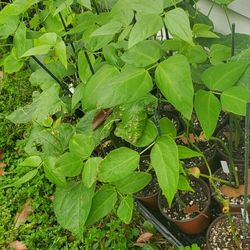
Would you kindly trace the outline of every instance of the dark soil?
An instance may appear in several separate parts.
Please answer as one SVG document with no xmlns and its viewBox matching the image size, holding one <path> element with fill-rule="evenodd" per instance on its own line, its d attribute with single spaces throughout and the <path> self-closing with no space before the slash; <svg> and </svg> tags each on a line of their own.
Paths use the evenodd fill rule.
<svg viewBox="0 0 250 250">
<path fill-rule="evenodd" d="M 162 195 L 161 194 L 160 201 L 160 202 L 163 213 L 165 213 L 167 217 L 171 218 L 173 220 L 187 220 L 195 217 L 199 215 L 206 207 L 209 201 L 207 190 L 204 186 L 202 182 L 201 182 L 196 179 L 193 179 L 189 181 L 191 186 L 194 190 L 194 192 L 189 192 L 179 191 L 179 197 L 182 202 L 186 205 L 185 207 L 181 207 L 179 202 L 175 199 L 170 209 L 164 196 Z M 185 213 L 184 211 L 187 206 L 191 206 L 195 204 L 198 205 L 199 211 L 197 211 L 190 213 Z"/>
<path fill-rule="evenodd" d="M 148 172 L 152 175 L 152 179 L 150 183 L 144 188 L 135 194 L 136 197 L 147 197 L 152 196 L 158 193 L 159 191 L 159 186 L 156 175 L 153 169 Z M 150 157 L 148 156 L 142 156 L 140 162 L 140 171 L 145 171 L 149 168 L 150 164 Z"/>
<path fill-rule="evenodd" d="M 244 200 L 244 196 L 240 196 L 236 198 L 230 198 L 224 195 L 221 193 L 223 197 L 223 198 L 227 199 L 229 198 L 229 204 L 235 206 L 239 205 L 242 206 L 243 206 Z M 222 168 L 220 168 L 214 173 L 214 177 L 217 177 L 226 180 L 230 180 L 230 174 L 225 173 Z M 238 168 L 239 184 L 244 184 L 244 173 L 243 168 Z M 217 188 L 220 188 L 223 184 L 223 183 L 214 181 Z M 250 203 L 250 196 L 248 196 L 248 203 Z"/>
<path fill-rule="evenodd" d="M 233 222 L 235 226 L 236 234 L 239 241 L 239 245 L 237 246 L 233 239 L 233 235 L 231 231 L 231 229 L 227 216 L 222 217 L 221 219 L 217 221 L 217 223 L 213 225 L 208 236 L 208 241 L 210 245 L 210 248 L 216 250 L 221 250 L 225 249 L 230 250 L 249 250 L 250 248 L 250 226 L 248 223 L 248 235 L 246 239 L 247 240 L 243 240 L 243 231 L 242 233 L 243 224 L 242 217 L 239 213 L 238 215 L 234 214 L 235 215 L 232 215 Z"/>
</svg>

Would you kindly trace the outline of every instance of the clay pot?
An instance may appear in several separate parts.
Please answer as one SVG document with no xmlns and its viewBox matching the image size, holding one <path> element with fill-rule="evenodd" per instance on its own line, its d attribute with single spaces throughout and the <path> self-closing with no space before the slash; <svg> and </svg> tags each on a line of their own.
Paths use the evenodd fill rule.
<svg viewBox="0 0 250 250">
<path fill-rule="evenodd" d="M 230 212 L 241 212 L 241 208 L 245 207 L 244 206 L 242 202 L 242 204 L 235 204 L 229 203 L 229 206 Z M 217 195 L 216 195 L 214 190 L 212 186 L 210 184 L 210 187 L 212 191 L 213 194 L 214 192 L 214 198 L 219 205 L 220 205 L 221 209 L 222 212 L 223 206 L 220 201 Z M 214 174 L 216 177 L 216 173 L 220 172 L 221 170 L 222 172 L 222 168 L 219 168 Z M 248 212 L 250 215 L 250 203 L 248 203 Z M 244 171 L 243 168 L 238 168 L 238 170 L 240 170 Z M 228 198 L 230 197 L 225 197 Z"/>
<path fill-rule="evenodd" d="M 239 239 L 241 246 L 236 246 L 232 239 L 233 239 L 232 235 L 230 234 L 230 230 L 227 229 L 230 228 L 229 223 L 227 220 L 227 216 L 228 215 L 224 214 L 214 220 L 209 227 L 206 234 L 206 246 L 208 250 L 220 249 L 230 249 L 245 250 L 250 249 L 250 248 L 249 237 L 248 239 L 248 246 L 242 246 L 242 235 L 238 235 L 238 239 Z M 241 225 L 236 225 L 234 219 L 233 220 L 236 230 L 242 230 L 242 224 L 243 222 L 241 213 L 231 213 L 232 218 L 236 217 L 240 218 L 237 220 L 239 221 Z M 232 241 L 230 242 L 223 242 L 223 238 L 227 237 L 225 236 L 228 231 L 228 238 Z M 222 245 L 217 247 L 214 245 L 213 240 L 214 240 L 220 244 Z M 221 231 L 215 229 L 217 225 L 221 227 Z M 250 237 L 249 233 L 249 229 L 248 231 L 248 238 L 249 236 Z M 223 244 L 223 248 L 221 248 L 222 246 Z M 238 231 L 237 234 L 239 233 Z"/>
<path fill-rule="evenodd" d="M 161 194 L 159 194 L 158 201 L 158 205 L 160 210 L 162 214 L 166 219 L 171 221 L 183 232 L 187 234 L 194 235 L 198 234 L 205 230 L 209 225 L 210 221 L 210 217 L 209 208 L 211 201 L 210 191 L 208 185 L 203 181 L 204 180 L 192 178 L 197 181 L 203 186 L 206 191 L 208 198 L 207 203 L 204 209 L 196 216 L 190 219 L 178 220 L 173 219 L 164 212 L 161 203 Z"/>
<path fill-rule="evenodd" d="M 135 195 L 135 197 L 136 199 L 141 201 L 146 207 L 152 210 L 158 211 L 158 200 L 159 190 L 158 192 L 154 194 L 149 196 L 145 196 L 145 197 Z"/>
</svg>

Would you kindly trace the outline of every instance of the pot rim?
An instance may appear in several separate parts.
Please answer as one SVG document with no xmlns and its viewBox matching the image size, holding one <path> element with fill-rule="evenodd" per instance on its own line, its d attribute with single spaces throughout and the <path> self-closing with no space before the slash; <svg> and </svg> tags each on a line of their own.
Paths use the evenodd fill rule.
<svg viewBox="0 0 250 250">
<path fill-rule="evenodd" d="M 167 215 L 167 214 L 162 211 L 162 207 L 160 202 L 160 198 L 162 194 L 162 192 L 159 192 L 158 199 L 158 206 L 161 213 L 161 214 L 169 220 L 173 222 L 189 222 L 201 217 L 202 216 L 204 216 L 208 210 L 211 203 L 211 193 L 209 188 L 205 181 L 199 178 L 191 177 L 192 179 L 196 180 L 201 183 L 205 187 L 207 191 L 208 197 L 207 203 L 204 209 L 196 216 L 192 218 L 187 219 L 179 220 L 174 219 L 168 216 Z"/>
<path fill-rule="evenodd" d="M 209 250 L 210 249 L 212 250 L 208 241 L 210 232 L 212 227 L 219 221 L 223 219 L 228 215 L 226 214 L 222 214 L 213 221 L 212 222 L 208 228 L 206 234 L 206 244 Z M 231 212 L 229 213 L 233 216 L 236 215 L 240 215 L 241 217 L 241 213 L 239 212 Z"/>
</svg>

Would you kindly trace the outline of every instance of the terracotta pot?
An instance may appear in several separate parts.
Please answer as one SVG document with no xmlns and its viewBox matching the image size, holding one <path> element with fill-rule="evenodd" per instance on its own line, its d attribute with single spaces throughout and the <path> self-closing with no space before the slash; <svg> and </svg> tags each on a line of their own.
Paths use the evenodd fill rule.
<svg viewBox="0 0 250 250">
<path fill-rule="evenodd" d="M 205 230 L 209 225 L 210 221 L 210 215 L 209 208 L 211 201 L 210 191 L 208 186 L 203 180 L 199 179 L 194 179 L 201 183 L 204 188 L 206 191 L 208 196 L 208 200 L 206 205 L 204 209 L 196 216 L 193 218 L 182 220 L 177 220 L 173 219 L 163 212 L 160 200 L 160 195 L 162 194 L 159 194 L 158 201 L 158 205 L 161 212 L 164 217 L 171 221 L 183 232 L 187 234 L 193 235 L 198 234 Z"/>
<path fill-rule="evenodd" d="M 218 248 L 214 248 L 216 247 L 212 245 L 211 240 L 210 238 L 213 237 L 218 237 L 218 242 L 221 243 L 223 238 L 225 237 L 226 228 L 227 229 L 229 225 L 223 225 L 225 226 L 221 228 L 221 234 L 217 233 L 217 230 L 216 233 L 213 233 L 213 231 L 215 227 L 219 222 L 219 224 L 223 223 L 223 220 L 227 220 L 227 216 L 228 215 L 224 214 L 214 220 L 209 227 L 206 234 L 206 246 L 208 250 L 220 249 Z M 246 248 L 241 248 L 237 246 L 233 246 L 233 242 L 231 242 L 230 245 L 231 248 L 228 247 L 230 246 L 224 246 L 226 247 L 222 249 L 234 249 L 241 250 L 239 249 L 245 250 L 249 249 L 250 245 Z M 236 216 L 242 217 L 241 213 L 231 213 L 231 214 L 232 217 Z M 243 228 L 236 225 L 236 229 Z M 241 241 L 241 237 L 238 237 L 240 241 Z M 230 237 L 228 238 L 233 238 L 231 237 Z M 212 235 L 214 234 L 214 236 Z M 242 245 L 242 242 L 241 243 Z"/>
<path fill-rule="evenodd" d="M 242 204 L 230 204 L 229 202 L 229 206 L 230 212 L 241 212 L 241 208 L 243 208 L 244 204 L 243 206 L 243 202 Z M 220 205 L 221 209 L 222 212 L 223 206 L 220 201 L 216 194 L 215 193 L 215 192 L 212 186 L 210 184 L 210 187 L 212 191 L 213 194 L 214 192 L 214 198 L 219 205 Z M 250 201 L 248 204 L 248 212 L 250 215 Z M 216 173 L 217 173 L 223 169 L 221 168 L 220 168 L 213 174 L 216 175 Z M 243 168 L 242 169 L 243 171 Z"/>
</svg>

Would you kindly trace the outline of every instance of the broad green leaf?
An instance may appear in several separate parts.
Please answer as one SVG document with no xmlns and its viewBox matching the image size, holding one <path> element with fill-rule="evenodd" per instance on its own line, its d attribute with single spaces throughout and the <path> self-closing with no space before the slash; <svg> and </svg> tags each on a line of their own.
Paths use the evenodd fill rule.
<svg viewBox="0 0 250 250">
<path fill-rule="evenodd" d="M 221 109 L 221 105 L 219 100 L 217 98 L 211 91 L 198 90 L 195 95 L 194 106 L 196 114 L 203 130 L 206 136 L 206 138 L 210 138 L 213 134 L 216 127 Z"/>
<path fill-rule="evenodd" d="M 56 7 L 57 7 L 53 14 L 54 16 L 57 15 L 57 14 L 65 9 L 68 9 L 69 8 L 71 4 L 73 4 L 74 1 L 72 0 L 64 0 L 62 1 L 56 1 Z"/>
<path fill-rule="evenodd" d="M 179 159 L 187 159 L 195 157 L 201 157 L 202 155 L 202 154 L 189 148 L 185 146 L 179 145 L 177 145 L 178 149 Z"/>
<path fill-rule="evenodd" d="M 212 90 L 216 90 L 223 91 L 235 85 L 245 71 L 248 64 L 243 62 L 228 62 L 230 63 L 216 65 L 209 68 L 203 72 L 202 76 L 202 80 L 207 87 Z"/>
<path fill-rule="evenodd" d="M 117 213 L 118 217 L 126 224 L 129 224 L 131 221 L 133 213 L 134 204 L 132 195 L 127 195 L 129 196 L 124 197 L 121 202 L 118 208 Z"/>
<path fill-rule="evenodd" d="M 83 93 L 84 85 L 85 85 L 82 81 L 81 83 L 77 85 L 74 91 L 72 98 L 72 103 L 71 107 L 74 108 L 76 108 L 74 107 L 78 104 L 77 103 L 81 101 Z"/>
<path fill-rule="evenodd" d="M 15 0 L 13 3 L 6 5 L 6 7 L 1 11 L 4 16 L 8 15 L 13 16 L 19 15 L 29 9 L 34 4 L 39 2 L 39 0 Z"/>
<path fill-rule="evenodd" d="M 219 44 L 213 44 L 210 49 L 210 56 L 209 54 L 211 64 L 215 65 L 220 64 L 224 62 L 231 57 L 231 48 L 227 46 Z"/>
<path fill-rule="evenodd" d="M 170 103 L 179 111 L 180 111 L 185 118 L 190 119 L 193 109 L 193 97 L 194 93 L 190 67 L 186 57 L 182 55 L 174 55 L 159 64 L 157 68 L 155 73 L 156 83 L 160 90 Z"/>
<path fill-rule="evenodd" d="M 193 30 L 193 32 L 194 36 L 198 37 L 209 38 L 219 38 L 216 34 L 209 30 L 213 29 L 212 28 L 212 27 L 208 25 L 199 23 L 195 23 L 192 30 Z"/>
<path fill-rule="evenodd" d="M 26 27 L 24 23 L 25 22 L 21 22 L 18 28 L 15 33 L 14 37 L 13 42 L 15 49 L 17 57 L 20 58 L 25 52 L 26 51 L 31 47 L 32 47 L 32 41 L 26 39 Z"/>
<path fill-rule="evenodd" d="M 85 186 L 87 187 L 91 187 L 94 183 L 96 181 L 98 170 L 98 168 L 102 159 L 101 157 L 95 157 L 93 158 L 89 158 L 86 162 L 83 169 L 82 176 L 82 180 Z"/>
<path fill-rule="evenodd" d="M 89 157 L 93 151 L 95 147 L 95 144 L 93 139 L 91 136 L 82 134 L 76 134 L 70 139 L 69 144 L 69 148 L 70 152 L 77 154 L 81 159 L 85 159 Z"/>
<path fill-rule="evenodd" d="M 158 138 L 156 142 L 151 151 L 150 156 L 151 162 L 153 166 L 161 189 L 168 202 L 169 206 L 171 206 L 174 197 L 177 191 L 179 179 L 179 164 L 178 149 L 176 144 L 173 139 L 169 136 L 163 136 Z"/>
<path fill-rule="evenodd" d="M 128 64 L 135 65 L 133 66 L 140 67 L 145 67 L 152 64 L 156 62 L 160 59 L 163 54 L 163 51 L 160 44 L 156 41 L 152 40 L 145 40 L 140 42 L 125 52 L 121 57 L 122 60 Z"/>
<path fill-rule="evenodd" d="M 140 158 L 139 154 L 135 151 L 125 147 L 121 147 L 119 148 L 114 150 L 109 153 L 100 164 L 99 167 L 99 174 L 98 178 L 100 181 L 107 182 L 112 182 L 117 181 L 122 179 L 133 172 L 138 166 L 139 164 L 139 158 Z"/>
<path fill-rule="evenodd" d="M 1 15 L 1 11 L 0 13 L 0 39 L 6 39 L 11 35 L 13 35 L 18 27 L 19 23 L 19 17 L 17 16 L 7 15 Z"/>
<path fill-rule="evenodd" d="M 114 21 L 110 21 L 110 22 L 102 26 L 96 30 L 90 35 L 93 36 L 98 36 L 109 35 L 113 35 L 120 32 L 122 28 L 122 24 L 119 22 Z"/>
<path fill-rule="evenodd" d="M 182 9 L 178 7 L 176 8 L 171 10 L 166 13 L 164 21 L 168 30 L 173 37 L 176 37 L 188 43 L 193 44 L 192 35 L 192 31 L 190 27 L 189 18 L 186 12 Z"/>
<path fill-rule="evenodd" d="M 178 190 L 185 191 L 194 191 L 190 185 L 188 180 L 186 176 L 180 175 L 179 180 L 178 186 Z"/>
<path fill-rule="evenodd" d="M 78 61 L 77 61 L 79 77 L 83 83 L 86 83 L 91 76 L 92 74 L 91 70 L 85 55 L 83 51 L 81 50 L 78 54 Z M 88 53 L 88 54 L 90 61 L 91 64 L 94 65 L 95 60 L 94 56 L 90 53 Z"/>
<path fill-rule="evenodd" d="M 13 54 L 14 53 L 9 54 L 4 60 L 4 72 L 8 73 L 12 73 L 17 72 L 23 67 L 23 61 L 18 60 Z"/>
<path fill-rule="evenodd" d="M 163 11 L 163 0 L 132 0 L 130 4 L 133 9 L 138 12 L 146 13 L 151 14 L 161 14 Z"/>
<path fill-rule="evenodd" d="M 163 26 L 163 22 L 161 17 L 157 15 L 153 14 L 146 14 L 141 16 L 140 16 L 131 31 L 129 38 L 128 44 L 128 48 L 130 48 L 149 37 L 152 36 L 158 32 Z M 150 19 L 150 23 L 149 21 Z"/>
<path fill-rule="evenodd" d="M 62 174 L 63 176 L 72 177 L 79 175 L 81 173 L 83 165 L 82 162 L 81 158 L 77 154 L 70 152 L 66 152 L 56 161 L 56 165 L 55 166 L 56 170 Z"/>
<path fill-rule="evenodd" d="M 214 0 L 214 2 L 220 5 L 227 5 L 236 0 Z"/>
<path fill-rule="evenodd" d="M 160 119 L 159 122 L 160 127 L 162 135 L 167 135 L 173 137 L 171 138 L 175 138 L 177 134 L 177 132 L 175 126 L 172 121 L 168 118 L 166 117 L 164 117 Z"/>
<path fill-rule="evenodd" d="M 47 157 L 43 162 L 43 164 L 45 175 L 48 179 L 50 181 L 58 186 L 62 186 L 62 187 L 66 185 L 66 179 L 64 175 L 57 169 L 55 168 L 56 158 L 52 157 Z"/>
<path fill-rule="evenodd" d="M 105 65 L 94 75 L 90 79 L 87 83 L 83 93 L 82 105 L 85 110 L 99 109 L 108 108 L 120 105 L 120 104 L 133 102 L 140 99 L 149 93 L 152 88 L 152 80 L 150 76 L 146 70 L 142 69 L 129 67 L 124 70 L 120 73 L 115 67 L 109 65 Z"/>
<path fill-rule="evenodd" d="M 124 65 L 124 64 L 120 58 L 118 49 L 116 49 L 114 44 L 112 44 L 105 46 L 103 49 L 103 55 L 106 61 L 110 64 L 115 66 L 119 68 L 119 67 Z"/>
<path fill-rule="evenodd" d="M 137 192 L 144 188 L 145 186 L 149 184 L 152 178 L 150 174 L 145 172 L 135 172 L 116 182 L 114 182 L 115 187 L 122 193 L 125 194 L 132 194 Z"/>
<path fill-rule="evenodd" d="M 21 166 L 25 166 L 34 167 L 38 167 L 42 162 L 42 160 L 40 156 L 31 156 L 27 158 L 18 165 Z"/>
<path fill-rule="evenodd" d="M 41 36 L 37 39 L 34 40 L 34 44 L 36 48 L 38 46 L 47 45 L 54 46 L 56 44 L 57 38 L 57 34 L 53 32 L 48 32 Z"/>
<path fill-rule="evenodd" d="M 83 6 L 91 10 L 92 9 L 91 4 L 91 0 L 77 0 L 78 3 Z"/>
<path fill-rule="evenodd" d="M 157 136 L 158 132 L 156 127 L 153 121 L 152 121 L 148 119 L 144 130 L 142 135 L 136 143 L 132 143 L 137 147 L 145 147 L 147 146 L 154 141 Z"/>
<path fill-rule="evenodd" d="M 85 187 L 82 182 L 69 182 L 64 188 L 57 187 L 55 194 L 54 207 L 55 214 L 57 219 L 61 226 L 69 230 L 74 234 L 80 238 L 82 237 L 84 226 L 90 212 L 91 207 L 92 203 L 92 199 L 94 195 L 95 185 L 90 188 Z"/>
<path fill-rule="evenodd" d="M 51 47 L 51 45 L 39 45 L 41 46 L 34 47 L 26 51 L 21 57 L 21 58 L 24 57 L 35 55 L 42 55 L 46 54 L 50 51 Z"/>
<path fill-rule="evenodd" d="M 186 56 L 189 62 L 189 63 L 193 64 L 197 64 L 205 62 L 207 59 L 207 55 L 205 50 L 199 45 L 195 45 L 193 46 L 189 46 L 186 52 L 185 51 L 185 56 Z"/>
<path fill-rule="evenodd" d="M 184 0 L 174 0 L 176 1 L 170 0 L 163 0 L 163 3 L 164 9 L 167 8 L 168 8 L 175 5 L 176 4 L 183 1 Z"/>
<path fill-rule="evenodd" d="M 235 114 L 245 116 L 246 112 L 246 105 L 250 100 L 250 90 L 248 90 L 245 88 L 241 86 L 236 86 L 231 88 L 230 88 L 223 92 L 221 96 L 221 99 L 222 109 L 227 112 L 231 112 Z"/>
<path fill-rule="evenodd" d="M 113 210 L 114 207 L 117 200 L 117 194 L 115 188 L 111 186 L 105 185 L 100 188 L 95 194 L 92 201 L 92 206 L 86 224 L 89 225 L 93 224 L 101 219 Z"/>
<path fill-rule="evenodd" d="M 59 58 L 59 60 L 67 70 L 67 54 L 66 47 L 64 41 L 59 41 L 61 42 L 56 43 L 55 48 L 55 53 L 58 58 Z"/>
<path fill-rule="evenodd" d="M 37 175 L 38 171 L 37 169 L 33 170 L 32 170 L 27 173 L 23 176 L 21 177 L 16 181 L 10 184 L 0 187 L 0 190 L 3 189 L 11 187 L 16 187 L 20 186 L 25 183 L 29 181 L 35 177 Z"/>
</svg>

